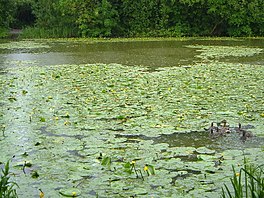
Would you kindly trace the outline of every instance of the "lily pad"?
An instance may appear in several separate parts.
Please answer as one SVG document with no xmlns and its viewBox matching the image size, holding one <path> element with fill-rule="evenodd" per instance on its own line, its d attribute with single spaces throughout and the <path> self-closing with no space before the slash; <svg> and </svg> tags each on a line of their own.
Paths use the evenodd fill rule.
<svg viewBox="0 0 264 198">
<path fill-rule="evenodd" d="M 211 154 L 209 155 L 215 154 L 215 150 L 212 150 L 205 147 L 200 147 L 196 149 L 196 152 L 200 154 Z"/>
<path fill-rule="evenodd" d="M 68 188 L 66 189 L 60 189 L 59 193 L 64 197 L 77 197 L 81 195 L 81 191 L 79 189 L 75 188 Z"/>
<path fill-rule="evenodd" d="M 195 48 L 202 53 L 201 54 L 196 56 L 203 59 L 210 59 L 222 57 L 233 56 L 239 57 L 244 56 L 252 56 L 260 53 L 264 50 L 260 48 L 251 48 L 244 46 L 213 46 L 195 45 L 189 45 L 186 47 Z"/>
<path fill-rule="evenodd" d="M 232 174 L 232 164 L 236 169 L 243 165 L 245 157 L 252 162 L 263 165 L 263 93 L 263 66 L 261 61 L 249 62 L 248 57 L 252 59 L 262 57 L 262 50 L 256 47 L 226 46 L 213 45 L 209 47 L 183 48 L 189 52 L 202 55 L 202 59 L 192 58 L 191 62 L 204 61 L 201 63 L 161 68 L 150 68 L 146 66 L 128 66 L 114 63 L 108 64 L 95 63 L 86 65 L 85 58 L 80 65 L 74 62 L 80 59 L 75 57 L 73 52 L 62 59 L 68 64 L 53 65 L 42 60 L 10 60 L 10 56 L 3 55 L 0 82 L 0 113 L 1 139 L 1 162 L 13 156 L 14 165 L 19 164 L 18 168 L 10 167 L 20 187 L 17 192 L 20 196 L 39 197 L 39 188 L 43 189 L 45 194 L 52 197 L 58 197 L 58 188 L 63 193 L 71 186 L 78 186 L 65 193 L 70 196 L 79 189 L 84 196 L 117 197 L 145 196 L 150 197 L 217 197 Z M 249 128 L 255 136 L 243 142 L 240 138 L 241 134 L 233 133 L 213 139 L 204 129 L 209 127 L 211 122 L 219 122 L 224 119 L 228 120 L 230 127 L 236 127 L 240 121 L 243 126 L 252 125 L 256 128 Z M 25 172 L 37 168 L 38 178 L 33 178 L 24 173 L 22 169 L 25 159 L 29 162 L 34 162 L 31 168 L 25 166 Z M 34 49 L 24 47 L 23 49 L 1 50 L 7 53 L 15 51 L 32 53 Z M 36 43 L 48 44 L 51 50 L 60 42 L 36 41 Z M 248 64 L 227 61 L 232 57 L 237 60 L 244 58 Z M 135 161 L 135 166 L 132 170 L 131 162 Z M 146 164 L 151 170 L 146 173 Z M 70 56 L 74 63 L 68 62 Z M 62 46 L 71 44 L 65 42 Z M 185 41 L 179 45 L 186 45 Z M 26 151 L 27 155 L 20 155 Z M 149 58 L 154 62 L 153 56 Z"/>
</svg>

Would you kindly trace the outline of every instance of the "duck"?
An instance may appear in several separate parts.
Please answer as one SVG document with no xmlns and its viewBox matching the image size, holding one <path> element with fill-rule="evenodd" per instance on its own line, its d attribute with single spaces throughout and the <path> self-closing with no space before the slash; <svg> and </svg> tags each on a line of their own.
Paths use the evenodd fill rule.
<svg viewBox="0 0 264 198">
<path fill-rule="evenodd" d="M 219 131 L 219 133 L 223 134 L 230 133 L 230 130 L 228 124 L 227 126 L 227 121 L 226 120 L 222 120 L 220 123 L 221 128 L 220 126 Z"/>
</svg>

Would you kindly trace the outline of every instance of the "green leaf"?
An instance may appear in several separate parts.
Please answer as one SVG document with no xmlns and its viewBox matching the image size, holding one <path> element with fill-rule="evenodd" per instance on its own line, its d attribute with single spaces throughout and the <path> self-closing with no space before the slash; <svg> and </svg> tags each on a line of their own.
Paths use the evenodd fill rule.
<svg viewBox="0 0 264 198">
<path fill-rule="evenodd" d="M 46 119 L 44 117 L 40 117 L 40 121 L 42 122 L 46 122 Z"/>
<path fill-rule="evenodd" d="M 106 166 L 110 166 L 111 164 L 111 158 L 109 157 L 103 157 L 101 164 L 101 165 Z"/>
</svg>

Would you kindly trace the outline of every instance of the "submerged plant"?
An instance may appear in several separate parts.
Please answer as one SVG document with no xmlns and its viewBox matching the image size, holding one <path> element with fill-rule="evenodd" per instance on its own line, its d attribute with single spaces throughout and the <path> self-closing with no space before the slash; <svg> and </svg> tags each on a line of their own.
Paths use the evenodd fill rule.
<svg viewBox="0 0 264 198">
<path fill-rule="evenodd" d="M 9 170 L 10 166 L 9 167 L 9 162 L 8 160 L 3 170 L 2 168 L 2 171 L 0 181 L 0 198 L 14 198 L 18 197 L 16 191 L 15 187 L 19 187 L 16 182 L 12 182 L 8 179 L 10 179 L 10 174 Z"/>
<path fill-rule="evenodd" d="M 223 189 L 222 187 L 222 197 L 225 198 L 259 198 L 264 197 L 264 180 L 263 169 L 263 165 L 257 166 L 252 165 L 252 164 L 248 165 L 247 166 L 245 162 L 244 168 L 240 169 L 239 173 L 236 172 L 234 166 L 232 167 L 233 169 L 233 177 L 229 180 L 231 180 L 232 187 L 231 189 L 225 184 Z"/>
<path fill-rule="evenodd" d="M 2 125 L 2 129 L 3 137 L 7 136 L 5 134 L 5 127 L 6 129 L 5 125 Z"/>
</svg>

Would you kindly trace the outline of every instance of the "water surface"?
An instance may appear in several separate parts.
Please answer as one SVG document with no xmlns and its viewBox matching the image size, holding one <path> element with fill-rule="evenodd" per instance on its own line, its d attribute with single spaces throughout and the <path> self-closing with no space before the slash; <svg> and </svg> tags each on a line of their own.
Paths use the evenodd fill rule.
<svg viewBox="0 0 264 198">
<path fill-rule="evenodd" d="M 244 157 L 257 164 L 263 164 L 264 111 L 263 107 L 264 95 L 264 64 L 264 39 L 209 39 L 189 38 L 178 40 L 173 39 L 131 40 L 66 40 L 0 41 L 0 125 L 1 129 L 0 140 L 1 147 L 0 162 L 4 162 L 13 156 L 12 165 L 13 178 L 20 186 L 18 193 L 21 197 L 38 197 L 40 187 L 47 197 L 60 197 L 60 193 L 76 191 L 82 197 L 130 197 L 134 196 L 149 197 L 218 197 L 224 183 L 229 182 L 232 175 L 232 164 L 237 170 L 243 163 Z M 227 120 L 231 127 L 236 127 L 239 121 L 244 126 L 253 126 L 249 129 L 255 136 L 245 141 L 240 140 L 241 134 L 233 133 L 213 139 L 204 128 L 208 128 L 211 122 L 220 122 L 223 118 Z M 146 163 L 156 168 L 156 175 L 149 175 L 143 170 Z M 143 178 L 134 172 L 128 174 L 130 168 L 125 168 L 135 161 L 137 171 L 142 171 Z M 25 162 L 29 162 L 33 165 L 22 170 Z M 39 178 L 32 178 L 35 172 L 39 174 Z"/>
<path fill-rule="evenodd" d="M 66 42 L 58 41 L 43 41 L 44 44 L 48 43 L 51 48 L 25 49 L 0 49 L 0 63 L 1 67 L 4 67 L 3 60 L 10 61 L 34 61 L 39 65 L 77 64 L 98 63 L 103 63 L 107 64 L 111 63 L 115 63 L 132 66 L 134 65 L 138 65 L 154 67 L 162 67 L 188 65 L 201 60 L 194 57 L 200 53 L 193 49 L 185 47 L 191 45 L 222 46 L 244 46 L 262 48 L 264 47 L 263 40 L 261 39 L 229 39 L 225 40 L 188 39 L 181 41 L 173 40 L 159 41 L 134 41 L 112 42 L 92 42 L 70 41 Z M 251 57 L 226 57 L 224 61 L 233 62 L 244 63 L 263 64 L 264 57 L 262 52 L 260 55 Z"/>
</svg>

